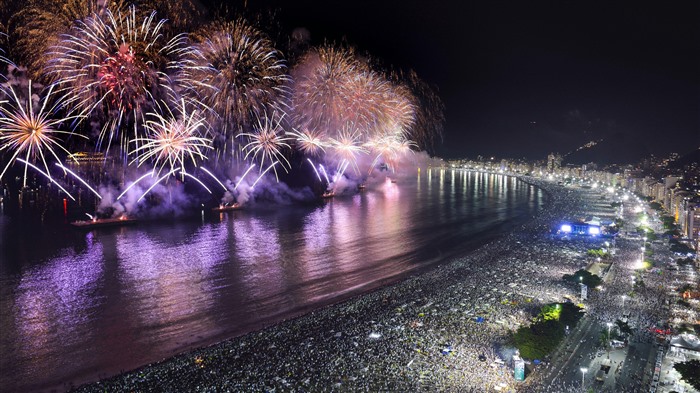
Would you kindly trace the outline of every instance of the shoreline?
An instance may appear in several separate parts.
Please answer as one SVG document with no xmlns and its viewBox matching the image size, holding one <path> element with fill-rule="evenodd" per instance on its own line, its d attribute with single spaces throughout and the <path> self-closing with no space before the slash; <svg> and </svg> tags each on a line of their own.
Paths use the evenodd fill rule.
<svg viewBox="0 0 700 393">
<path fill-rule="evenodd" d="M 510 329 L 525 321 L 524 311 L 550 301 L 561 301 L 569 291 L 560 282 L 561 275 L 555 274 L 550 284 L 556 293 L 538 299 L 536 289 L 495 277 L 497 271 L 514 267 L 499 263 L 533 255 L 533 245 L 546 240 L 554 220 L 561 220 L 585 212 L 576 210 L 586 206 L 574 202 L 586 192 L 581 191 L 572 196 L 573 189 L 532 179 L 519 179 L 544 191 L 547 199 L 541 211 L 528 222 L 460 257 L 421 273 L 412 275 L 399 282 L 251 333 L 198 349 L 101 381 L 79 387 L 76 391 L 84 392 L 112 390 L 160 391 L 221 389 L 254 391 L 337 390 L 347 391 L 378 390 L 419 390 L 430 387 L 442 390 L 469 387 L 475 391 L 481 390 L 473 381 L 494 380 L 513 387 L 512 369 L 505 366 L 492 368 Z M 515 307 L 499 303 L 504 297 L 526 306 Z M 492 292 L 473 283 L 494 284 Z M 486 323 L 478 323 L 472 320 L 475 315 L 484 316 Z M 540 281 L 528 275 L 523 281 Z M 478 355 L 484 355 L 488 361 L 479 360 Z M 533 261 L 528 261 L 529 268 L 537 264 Z M 480 365 L 487 371 L 472 368 Z M 531 298 L 531 304 L 522 300 Z M 493 283 L 484 281 L 493 278 Z"/>
</svg>

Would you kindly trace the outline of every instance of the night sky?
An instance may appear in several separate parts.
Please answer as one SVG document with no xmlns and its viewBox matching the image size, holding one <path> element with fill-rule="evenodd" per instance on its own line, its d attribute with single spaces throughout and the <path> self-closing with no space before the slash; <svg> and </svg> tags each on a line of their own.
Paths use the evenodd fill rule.
<svg viewBox="0 0 700 393">
<path fill-rule="evenodd" d="M 565 161 L 631 162 L 651 153 L 665 157 L 670 152 L 687 153 L 700 147 L 700 2 L 692 1 L 674 3 L 562 1 L 484 1 L 480 2 L 372 1 L 316 2 L 302 1 L 248 1 L 248 12 L 259 8 L 276 9 L 276 22 L 288 36 L 296 28 L 309 29 L 312 44 L 344 41 L 398 68 L 415 70 L 421 78 L 437 87 L 446 107 L 445 141 L 437 148 L 436 155 L 446 158 L 489 156 L 536 159 L 543 158 L 550 152 L 569 153 L 589 141 L 602 140 L 597 146 L 568 155 Z"/>
</svg>

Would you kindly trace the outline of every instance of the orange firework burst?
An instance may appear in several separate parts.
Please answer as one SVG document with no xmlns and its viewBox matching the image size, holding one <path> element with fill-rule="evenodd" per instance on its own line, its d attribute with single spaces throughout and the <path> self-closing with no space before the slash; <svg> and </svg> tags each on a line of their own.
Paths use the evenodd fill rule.
<svg viewBox="0 0 700 393">
<path fill-rule="evenodd" d="M 78 116 L 51 118 L 59 104 L 57 101 L 52 107 L 46 108 L 53 90 L 53 84 L 49 89 L 47 94 L 35 106 L 32 95 L 32 84 L 30 80 L 28 95 L 26 102 L 19 97 L 14 89 L 10 88 L 6 95 L 12 99 L 0 102 L 0 153 L 9 154 L 10 158 L 0 174 L 0 180 L 7 170 L 19 156 L 23 157 L 25 162 L 34 161 L 41 161 L 48 175 L 47 155 L 52 157 L 57 161 L 61 161 L 56 153 L 56 149 L 70 154 L 60 143 L 59 136 L 73 134 L 72 131 L 59 130 L 60 125 Z M 26 187 L 26 177 L 27 167 L 25 164 L 24 184 Z M 34 110 L 38 107 L 38 111 Z"/>
</svg>

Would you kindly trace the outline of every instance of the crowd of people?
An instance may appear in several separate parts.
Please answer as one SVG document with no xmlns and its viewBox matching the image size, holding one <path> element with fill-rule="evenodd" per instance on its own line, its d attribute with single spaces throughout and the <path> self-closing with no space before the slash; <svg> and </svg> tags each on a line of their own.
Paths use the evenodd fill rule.
<svg viewBox="0 0 700 393">
<path fill-rule="evenodd" d="M 563 280 L 562 276 L 586 267 L 590 262 L 586 250 L 600 247 L 605 239 L 584 237 L 563 239 L 555 234 L 558 223 L 597 214 L 613 218 L 616 211 L 593 190 L 573 188 L 533 179 L 526 179 L 548 193 L 547 204 L 536 217 L 502 237 L 458 259 L 396 284 L 263 330 L 190 352 L 108 379 L 78 388 L 80 392 L 115 391 L 241 391 L 264 392 L 369 391 L 438 391 L 481 392 L 489 391 L 570 392 L 581 386 L 559 380 L 547 386 L 541 384 L 548 359 L 528 365 L 529 375 L 524 382 L 515 382 L 512 360 L 515 351 L 508 338 L 520 326 L 527 325 L 545 304 L 578 297 L 579 287 Z M 622 303 L 622 294 L 629 292 L 629 276 L 617 273 L 614 279 L 625 285 L 617 289 L 617 281 L 595 295 L 590 308 L 593 318 L 614 320 L 609 307 L 595 305 Z M 639 290 L 639 296 L 626 300 L 625 308 L 652 307 L 652 294 Z M 663 315 L 647 314 L 650 321 L 634 321 L 642 325 Z M 649 285 L 647 291 L 657 291 Z"/>
</svg>

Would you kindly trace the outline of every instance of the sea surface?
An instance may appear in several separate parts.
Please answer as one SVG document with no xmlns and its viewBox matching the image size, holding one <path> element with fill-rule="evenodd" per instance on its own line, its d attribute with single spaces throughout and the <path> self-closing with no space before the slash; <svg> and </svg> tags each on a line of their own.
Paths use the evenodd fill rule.
<svg viewBox="0 0 700 393">
<path fill-rule="evenodd" d="M 192 348 L 209 345 L 372 290 L 458 257 L 519 225 L 540 210 L 546 198 L 539 189 L 514 178 L 496 174 L 436 169 L 419 172 L 414 176 L 371 185 L 361 192 L 352 192 L 307 205 L 252 205 L 245 209 L 221 214 L 206 211 L 186 219 L 140 222 L 132 226 L 77 231 L 64 223 L 28 224 L 14 216 L 0 215 L 0 387 L 1 392 L 59 391 L 163 359 Z"/>
</svg>

